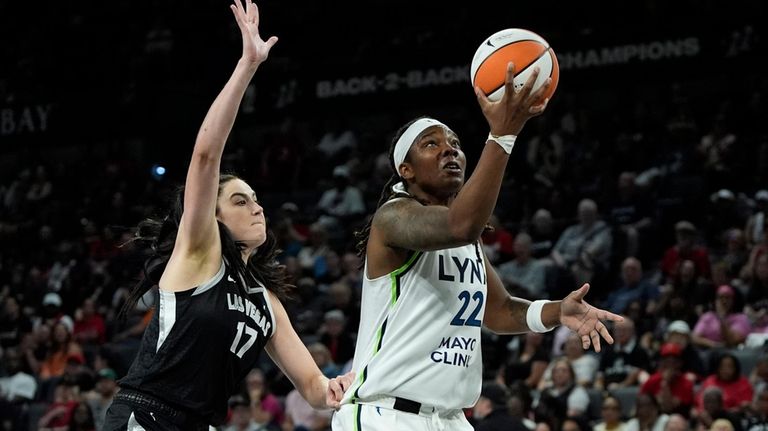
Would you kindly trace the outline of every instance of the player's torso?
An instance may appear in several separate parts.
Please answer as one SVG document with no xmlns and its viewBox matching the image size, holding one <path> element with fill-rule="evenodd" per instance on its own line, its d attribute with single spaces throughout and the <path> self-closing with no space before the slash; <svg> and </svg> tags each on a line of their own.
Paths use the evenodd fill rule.
<svg viewBox="0 0 768 431">
<path fill-rule="evenodd" d="M 194 289 L 178 292 L 159 291 L 156 311 L 144 335 L 139 353 L 126 378 L 120 382 L 122 386 L 147 392 L 175 405 L 216 417 L 225 412 L 227 398 L 257 361 L 261 351 L 274 331 L 273 315 L 263 286 L 252 288 L 250 296 L 243 295 L 235 282 L 236 273 L 223 265 L 220 271 L 208 282 Z"/>
<path fill-rule="evenodd" d="M 374 279 L 364 279 L 360 327 L 354 367 L 360 377 L 346 397 L 348 402 L 354 398 L 365 399 L 382 395 L 397 396 L 441 408 L 452 409 L 470 406 L 475 402 L 480 390 L 482 374 L 481 366 L 480 329 L 484 314 L 487 289 L 485 266 L 478 247 L 473 244 L 446 250 L 412 253 L 402 267 L 385 276 Z"/>
</svg>

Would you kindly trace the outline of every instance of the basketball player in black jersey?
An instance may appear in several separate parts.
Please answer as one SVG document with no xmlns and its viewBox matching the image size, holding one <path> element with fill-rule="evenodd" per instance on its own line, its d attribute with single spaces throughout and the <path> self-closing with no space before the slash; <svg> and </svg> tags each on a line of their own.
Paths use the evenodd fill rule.
<svg viewBox="0 0 768 431">
<path fill-rule="evenodd" d="M 330 380 L 324 377 L 292 327 L 281 300 L 287 289 L 281 268 L 275 263 L 275 239 L 266 229 L 264 211 L 250 186 L 237 177 L 220 175 L 219 168 L 224 146 L 248 83 L 277 40 L 274 36 L 265 42 L 258 33 L 259 15 L 256 5 L 247 0 L 245 6 L 236 0 L 231 7 L 242 34 L 243 53 L 230 79 L 212 105 L 200 129 L 190 163 L 182 199 L 162 222 L 145 221 L 139 228 L 139 239 L 151 239 L 155 255 L 146 263 L 146 278 L 132 292 L 126 306 L 130 307 L 154 285 L 158 285 L 156 311 L 144 335 L 139 353 L 125 378 L 119 382 L 121 389 L 107 413 L 104 430 L 206 430 L 225 421 L 227 400 L 256 362 L 263 348 L 291 380 L 305 399 L 315 408 L 335 408 L 352 380 L 351 374 Z"/>
</svg>

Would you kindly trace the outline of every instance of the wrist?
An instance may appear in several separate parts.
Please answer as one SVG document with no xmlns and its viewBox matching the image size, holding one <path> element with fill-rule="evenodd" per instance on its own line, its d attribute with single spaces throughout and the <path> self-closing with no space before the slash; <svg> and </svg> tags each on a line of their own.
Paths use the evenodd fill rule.
<svg viewBox="0 0 768 431">
<path fill-rule="evenodd" d="M 259 61 L 246 58 L 245 57 L 241 57 L 238 61 L 238 66 L 244 68 L 250 72 L 255 72 L 258 68 L 262 62 L 263 61 Z"/>
<path fill-rule="evenodd" d="M 526 314 L 526 324 L 531 331 L 539 333 L 543 333 L 551 331 L 557 324 L 553 324 L 549 310 L 545 310 L 545 306 L 550 309 L 553 306 L 560 306 L 550 301 L 544 300 L 536 300 L 529 304 Z"/>
<path fill-rule="evenodd" d="M 490 132 L 486 141 L 492 141 L 499 145 L 503 149 L 506 154 L 511 154 L 513 148 L 518 135 L 496 135 Z"/>
</svg>

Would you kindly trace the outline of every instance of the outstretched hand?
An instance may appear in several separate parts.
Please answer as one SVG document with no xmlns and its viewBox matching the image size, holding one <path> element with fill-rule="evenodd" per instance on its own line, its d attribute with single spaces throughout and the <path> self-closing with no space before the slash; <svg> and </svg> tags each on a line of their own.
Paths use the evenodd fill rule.
<svg viewBox="0 0 768 431">
<path fill-rule="evenodd" d="M 272 36 L 265 42 L 261 37 L 259 33 L 259 11 L 257 6 L 250 0 L 234 0 L 234 4 L 230 5 L 242 35 L 243 45 L 242 59 L 246 61 L 257 65 L 261 63 L 266 59 L 271 48 L 278 40 L 277 36 Z M 241 1 L 245 1 L 245 6 L 241 5 Z"/>
<path fill-rule="evenodd" d="M 351 371 L 346 374 L 329 380 L 326 396 L 326 405 L 331 408 L 338 409 L 340 408 L 343 397 L 346 390 L 349 389 L 354 381 L 355 373 Z"/>
<path fill-rule="evenodd" d="M 495 102 L 490 100 L 479 87 L 475 86 L 476 97 L 493 135 L 518 135 L 527 120 L 542 113 L 546 108 L 549 99 L 543 97 L 551 84 L 551 78 L 547 78 L 543 85 L 533 92 L 533 87 L 541 71 L 537 66 L 520 89 L 515 89 L 514 81 L 515 73 L 514 64 L 510 62 L 507 66 L 505 82 L 505 91 L 501 99 Z"/>
<path fill-rule="evenodd" d="M 561 309 L 560 320 L 562 325 L 566 326 L 580 336 L 583 347 L 586 351 L 592 344 L 596 352 L 601 352 L 600 336 L 611 345 L 614 341 L 603 321 L 608 320 L 616 322 L 623 322 L 623 317 L 592 306 L 585 301 L 584 298 L 590 288 L 589 284 L 584 284 L 581 288 L 572 292 L 565 298 L 561 301 Z"/>
</svg>

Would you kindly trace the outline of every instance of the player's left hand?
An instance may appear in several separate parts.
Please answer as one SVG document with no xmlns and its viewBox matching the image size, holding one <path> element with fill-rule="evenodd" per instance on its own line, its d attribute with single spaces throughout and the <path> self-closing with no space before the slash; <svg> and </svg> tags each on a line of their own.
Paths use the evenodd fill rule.
<svg viewBox="0 0 768 431">
<path fill-rule="evenodd" d="M 623 317 L 589 305 L 584 299 L 585 296 L 589 290 L 590 286 L 585 283 L 581 288 L 572 292 L 565 298 L 561 301 L 560 320 L 561 324 L 567 327 L 578 334 L 581 338 L 583 347 L 586 351 L 592 344 L 596 352 L 601 352 L 600 336 L 611 345 L 614 341 L 603 321 L 608 320 L 619 322 L 624 321 Z"/>
<path fill-rule="evenodd" d="M 351 371 L 346 374 L 329 380 L 326 396 L 326 403 L 328 407 L 336 409 L 340 408 L 345 391 L 351 387 L 355 377 L 355 373 Z"/>
</svg>

